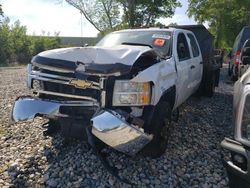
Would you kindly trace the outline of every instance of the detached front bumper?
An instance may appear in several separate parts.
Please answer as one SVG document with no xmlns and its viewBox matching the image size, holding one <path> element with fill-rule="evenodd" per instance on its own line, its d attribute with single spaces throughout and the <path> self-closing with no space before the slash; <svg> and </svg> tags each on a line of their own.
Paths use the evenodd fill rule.
<svg viewBox="0 0 250 188">
<path fill-rule="evenodd" d="M 86 101 L 82 102 L 75 101 L 61 102 L 57 101 L 43 100 L 39 98 L 28 96 L 24 96 L 17 98 L 15 102 L 12 110 L 11 119 L 12 122 L 16 122 L 23 121 L 32 120 L 36 117 L 39 116 L 49 118 L 53 118 L 51 119 L 62 117 L 68 117 L 69 115 L 65 112 L 65 108 L 81 107 L 92 108 L 97 108 L 96 104 L 93 102 Z"/>
<path fill-rule="evenodd" d="M 136 154 L 138 152 L 147 144 L 152 140 L 152 135 L 147 135 L 149 134 L 144 133 L 143 129 L 138 128 L 137 126 L 133 125 L 127 123 L 124 118 L 114 111 L 101 110 L 100 113 L 91 119 L 92 125 L 92 131 L 93 135 L 94 135 L 105 143 L 110 146 L 117 150 L 132 156 Z"/>
<path fill-rule="evenodd" d="M 94 107 L 96 111 L 94 117 L 89 118 L 92 128 L 92 134 L 94 135 L 108 145 L 112 147 L 117 150 L 129 155 L 134 155 L 138 152 L 148 143 L 152 140 L 152 135 L 149 135 L 143 132 L 143 130 L 135 125 L 130 124 L 126 122 L 125 118 L 114 111 L 108 110 L 102 110 L 92 102 L 87 101 L 67 102 L 52 101 L 48 100 L 43 100 L 39 98 L 30 97 L 26 96 L 27 97 L 19 97 L 15 102 L 12 112 L 11 118 L 13 122 L 23 121 L 30 120 L 34 119 L 36 116 L 40 116 L 53 119 L 58 118 L 69 117 L 69 115 L 64 113 L 65 107 L 86 107 L 86 109 Z M 70 116 L 70 118 L 74 118 L 74 116 Z M 84 124 L 82 127 L 85 128 Z"/>
<path fill-rule="evenodd" d="M 230 151 L 231 155 L 231 160 L 227 160 L 223 159 L 224 160 L 223 162 L 228 174 L 229 180 L 229 184 L 231 188 L 235 187 L 248 188 L 250 187 L 250 150 L 245 147 L 240 143 L 234 140 L 227 138 L 225 138 L 221 143 L 222 148 L 227 150 Z M 236 156 L 237 158 L 238 156 L 238 160 L 242 158 L 242 163 L 237 162 Z"/>
</svg>

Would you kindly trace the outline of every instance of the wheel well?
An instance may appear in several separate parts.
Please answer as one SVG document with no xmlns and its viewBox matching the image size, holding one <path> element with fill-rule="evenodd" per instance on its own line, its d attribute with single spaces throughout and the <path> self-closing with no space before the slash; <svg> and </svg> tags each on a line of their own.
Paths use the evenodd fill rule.
<svg viewBox="0 0 250 188">
<path fill-rule="evenodd" d="M 159 102 L 164 101 L 168 102 L 170 105 L 172 110 L 175 104 L 176 94 L 176 88 L 177 87 L 173 86 L 171 87 L 164 92 Z"/>
<path fill-rule="evenodd" d="M 144 120 L 145 124 L 144 127 L 144 131 L 148 133 L 151 133 L 152 129 L 151 123 L 152 125 L 152 119 L 156 109 L 159 105 L 160 104 L 164 101 L 169 103 L 172 111 L 175 104 L 176 91 L 176 87 L 174 86 L 172 86 L 164 92 L 157 105 L 153 106 L 154 105 L 147 106 L 144 108 L 142 117 L 140 117 Z"/>
</svg>

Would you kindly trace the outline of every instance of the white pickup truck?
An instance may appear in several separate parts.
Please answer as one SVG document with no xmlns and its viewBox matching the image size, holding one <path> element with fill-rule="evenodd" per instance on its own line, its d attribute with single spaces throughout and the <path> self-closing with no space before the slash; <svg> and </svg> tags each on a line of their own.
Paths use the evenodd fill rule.
<svg viewBox="0 0 250 188">
<path fill-rule="evenodd" d="M 213 36 L 202 25 L 180 26 L 173 28 L 155 28 L 131 29 L 113 32 L 104 37 L 95 47 L 81 47 L 58 49 L 43 52 L 34 57 L 28 67 L 28 78 L 27 85 L 33 92 L 35 96 L 21 96 L 15 102 L 12 112 L 12 120 L 15 122 L 33 119 L 38 115 L 49 119 L 49 129 L 53 130 L 56 126 L 60 126 L 62 133 L 67 136 L 81 137 L 85 135 L 92 146 L 101 141 L 117 150 L 129 155 L 134 155 L 140 151 L 154 157 L 158 157 L 165 151 L 170 130 L 169 125 L 173 111 L 175 110 L 193 94 L 197 93 L 212 96 L 214 88 L 218 84 L 219 66 L 213 58 Z"/>
</svg>

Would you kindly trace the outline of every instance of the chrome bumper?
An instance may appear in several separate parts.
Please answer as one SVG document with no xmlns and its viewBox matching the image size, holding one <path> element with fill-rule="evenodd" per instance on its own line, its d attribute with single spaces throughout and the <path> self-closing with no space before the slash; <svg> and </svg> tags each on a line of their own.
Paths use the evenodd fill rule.
<svg viewBox="0 0 250 188">
<path fill-rule="evenodd" d="M 107 111 L 102 110 L 100 113 L 91 119 L 92 125 L 92 134 L 94 135 L 108 145 L 115 149 L 131 156 L 135 155 L 138 152 L 147 144 L 152 140 L 152 135 L 147 135 L 147 134 L 143 132 L 143 130 L 133 125 L 128 124 L 122 116 L 113 111 Z"/>
<path fill-rule="evenodd" d="M 20 97 L 16 100 L 12 110 L 11 119 L 12 123 L 13 122 L 25 121 L 34 119 L 37 116 L 42 116 L 50 118 L 61 117 L 67 117 L 67 115 L 63 114 L 60 113 L 60 109 L 61 107 L 70 106 L 88 107 L 92 107 L 96 105 L 94 102 L 87 101 L 81 102 L 78 101 L 74 102 L 75 101 L 62 102 L 46 100 L 43 100 L 38 98 L 27 96 L 24 96 Z"/>
<path fill-rule="evenodd" d="M 94 135 L 108 145 L 119 151 L 131 156 L 135 155 L 138 152 L 147 144 L 152 140 L 152 135 L 148 135 L 142 131 L 144 130 L 137 127 L 126 122 L 124 117 L 121 116 L 114 111 L 101 110 L 90 120 L 92 124 L 92 134 Z M 95 103 L 88 101 L 79 102 L 79 101 L 60 102 L 56 101 L 44 100 L 34 97 L 24 96 L 25 97 L 20 97 L 16 100 L 12 110 L 11 118 L 12 122 L 16 122 L 30 120 L 34 119 L 36 116 L 40 116 L 50 118 L 63 117 L 67 117 L 67 115 L 60 113 L 60 108 L 67 106 L 91 107 L 95 106 Z M 99 109 L 97 105 L 95 109 Z"/>
</svg>

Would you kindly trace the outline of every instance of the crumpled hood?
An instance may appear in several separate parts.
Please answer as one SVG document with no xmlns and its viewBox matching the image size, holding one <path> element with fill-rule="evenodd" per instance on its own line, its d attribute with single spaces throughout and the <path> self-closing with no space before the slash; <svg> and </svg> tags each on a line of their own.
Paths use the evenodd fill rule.
<svg viewBox="0 0 250 188">
<path fill-rule="evenodd" d="M 74 70 L 80 65 L 86 66 L 84 70 L 88 67 L 92 67 L 91 70 L 98 69 L 99 74 L 102 69 L 104 72 L 102 73 L 107 73 L 111 71 L 111 73 L 114 66 L 117 72 L 120 66 L 123 70 L 125 66 L 126 67 L 131 67 L 138 58 L 144 53 L 153 50 L 149 47 L 145 46 L 119 45 L 121 46 L 109 47 L 100 47 L 96 46 L 92 47 L 80 47 L 64 48 L 45 51 L 40 53 L 32 59 L 32 63 L 49 66 Z M 108 70 L 104 71 L 104 69 L 108 67 Z"/>
</svg>

